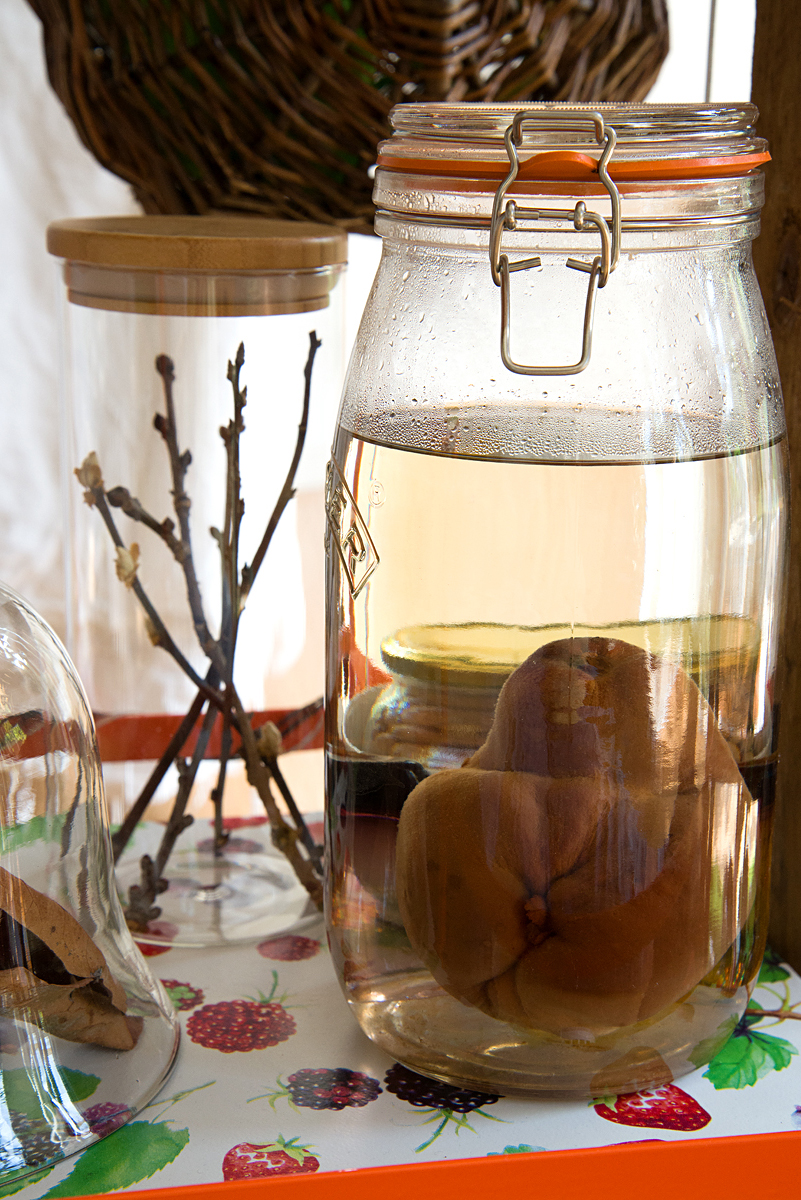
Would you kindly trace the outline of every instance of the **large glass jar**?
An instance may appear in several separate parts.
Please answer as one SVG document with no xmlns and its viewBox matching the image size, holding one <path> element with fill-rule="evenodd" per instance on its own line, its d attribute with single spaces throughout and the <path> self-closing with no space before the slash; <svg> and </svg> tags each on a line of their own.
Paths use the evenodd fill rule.
<svg viewBox="0 0 801 1200">
<path fill-rule="evenodd" d="M 754 107 L 683 106 L 515 107 L 406 105 L 394 111 L 394 136 L 380 148 L 375 193 L 383 254 L 347 377 L 328 478 L 328 916 L 332 949 L 352 1012 L 372 1039 L 407 1066 L 452 1083 L 511 1094 L 609 1094 L 662 1084 L 711 1060 L 742 1014 L 764 950 L 777 723 L 776 679 L 786 545 L 785 425 L 774 354 L 750 255 L 762 201 L 766 144 L 754 135 Z"/>
</svg>

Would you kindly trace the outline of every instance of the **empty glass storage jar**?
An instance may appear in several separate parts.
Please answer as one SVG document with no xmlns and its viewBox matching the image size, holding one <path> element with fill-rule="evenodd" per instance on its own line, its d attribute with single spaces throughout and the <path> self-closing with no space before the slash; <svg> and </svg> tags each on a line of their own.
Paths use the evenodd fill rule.
<svg viewBox="0 0 801 1200">
<path fill-rule="evenodd" d="M 393 112 L 394 135 L 380 147 L 374 197 L 384 253 L 349 367 L 328 476 L 327 897 L 331 945 L 345 994 L 364 1031 L 407 1066 L 453 1084 L 508 1094 L 604 1095 L 663 1084 L 711 1059 L 744 1009 L 764 949 L 777 724 L 776 672 L 787 540 L 785 424 L 773 350 L 750 255 L 762 201 L 766 143 L 755 136 L 753 106 L 494 106 L 405 105 Z"/>
</svg>

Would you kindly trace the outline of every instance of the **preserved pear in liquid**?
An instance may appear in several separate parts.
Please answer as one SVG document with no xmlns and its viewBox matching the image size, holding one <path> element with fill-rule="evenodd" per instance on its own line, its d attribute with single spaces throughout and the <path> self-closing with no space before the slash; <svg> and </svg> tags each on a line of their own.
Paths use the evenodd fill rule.
<svg viewBox="0 0 801 1200">
<path fill-rule="evenodd" d="M 454 1083 L 513 1093 L 604 1094 L 662 1084 L 706 1062 L 726 1040 L 761 960 L 775 765 L 776 714 L 772 707 L 779 577 L 785 540 L 783 442 L 733 455 L 670 462 L 546 463 L 415 452 L 359 440 L 340 430 L 329 480 L 329 606 L 339 614 L 339 666 L 330 670 L 327 744 L 330 941 L 350 1005 L 363 1028 L 383 1049 L 411 1067 Z"/>
</svg>

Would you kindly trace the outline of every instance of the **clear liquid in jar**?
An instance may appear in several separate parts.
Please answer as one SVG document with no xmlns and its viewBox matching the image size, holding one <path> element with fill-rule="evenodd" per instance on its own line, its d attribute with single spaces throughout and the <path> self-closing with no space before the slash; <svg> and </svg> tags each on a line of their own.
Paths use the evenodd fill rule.
<svg viewBox="0 0 801 1200">
<path fill-rule="evenodd" d="M 332 948 L 348 1001 L 364 1030 L 389 1053 L 413 1068 L 451 1082 L 510 1094 L 597 1094 L 636 1090 L 690 1071 L 725 1038 L 744 1005 L 764 947 L 775 759 L 776 583 L 784 550 L 781 444 L 733 456 L 680 462 L 582 465 L 489 461 L 409 452 L 340 436 L 335 455 L 345 481 L 348 511 L 336 510 L 343 556 L 329 546 L 329 619 L 338 630 L 339 663 L 331 670 L 327 743 L 329 918 Z M 404 806 L 437 776 L 442 787 L 462 786 L 464 763 L 487 742 L 503 682 L 531 655 L 573 639 L 575 645 L 623 645 L 700 695 L 699 710 L 734 765 L 707 780 L 697 802 L 686 797 L 640 796 L 613 803 L 584 842 L 583 856 L 528 899 L 543 904 L 577 870 L 596 879 L 594 905 L 601 913 L 615 873 L 614 901 L 630 903 L 665 876 L 678 812 L 705 814 L 684 836 L 696 844 L 664 906 L 678 906 L 660 922 L 662 946 L 687 940 L 686 921 L 707 933 L 712 955 L 691 981 L 659 1008 L 660 970 L 673 959 L 656 953 L 641 1016 L 626 1003 L 572 1004 L 569 996 L 561 1026 L 558 1005 L 513 1017 L 484 984 L 472 993 L 460 979 L 459 955 L 428 951 L 448 933 L 434 924 L 429 946 L 418 929 L 408 932 L 396 881 L 398 829 Z M 619 711 L 645 707 L 659 724 L 659 696 L 631 695 Z M 698 872 L 704 873 L 702 918 L 680 898 L 698 885 Z M 542 774 L 515 772 L 533 796 Z M 487 863 L 492 867 L 493 841 L 485 831 Z M 458 843 L 449 861 L 460 872 Z M 535 977 L 526 995 L 539 994 Z M 575 987 L 582 987 L 580 955 Z M 559 821 L 549 815 L 551 838 Z"/>
</svg>

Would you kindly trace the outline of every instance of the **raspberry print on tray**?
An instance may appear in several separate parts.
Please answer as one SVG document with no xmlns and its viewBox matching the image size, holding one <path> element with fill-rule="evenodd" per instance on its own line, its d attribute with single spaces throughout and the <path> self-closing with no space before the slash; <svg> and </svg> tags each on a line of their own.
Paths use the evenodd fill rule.
<svg viewBox="0 0 801 1200">
<path fill-rule="evenodd" d="M 190 984 L 170 979 L 161 979 L 160 981 L 177 1011 L 190 1011 L 203 1003 L 205 998 L 203 990 L 194 987 Z"/>
<path fill-rule="evenodd" d="M 431 1114 L 423 1124 L 438 1123 L 435 1131 L 429 1139 L 416 1148 L 416 1154 L 426 1149 L 440 1136 L 449 1123 L 454 1123 L 457 1135 L 464 1129 L 476 1132 L 469 1122 L 468 1114 L 473 1113 L 486 1119 L 497 1121 L 501 1119 L 482 1111 L 484 1106 L 495 1103 L 503 1097 L 498 1095 L 463 1089 L 425 1077 L 396 1062 L 385 1075 L 384 1083 L 387 1091 L 415 1107 L 424 1109 Z"/>
<path fill-rule="evenodd" d="M 297 935 L 282 935 L 269 938 L 259 943 L 256 948 L 263 957 L 277 961 L 289 962 L 309 959 L 316 956 L 320 949 L 320 942 L 315 939 Z"/>
<path fill-rule="evenodd" d="M 273 1000 L 278 984 L 277 972 L 273 971 L 273 988 L 268 996 L 260 995 L 259 1000 L 239 999 L 206 1005 L 193 1013 L 187 1022 L 186 1031 L 191 1040 L 197 1044 L 226 1053 L 247 1052 L 274 1046 L 286 1040 L 296 1032 L 296 1022 L 283 1005 L 284 995 L 278 1000 Z"/>
<path fill-rule="evenodd" d="M 84 1119 L 89 1125 L 92 1131 L 100 1137 L 104 1137 L 124 1125 L 133 1114 L 127 1106 L 113 1102 L 97 1103 L 84 1110 L 83 1115 Z"/>
<path fill-rule="evenodd" d="M 289 1076 L 285 1085 L 279 1076 L 276 1090 L 251 1099 L 267 1099 L 274 1109 L 277 1099 L 286 1098 L 294 1108 L 341 1111 L 346 1108 L 362 1107 L 376 1099 L 382 1090 L 378 1080 L 363 1073 L 344 1068 L 302 1068 Z"/>
<path fill-rule="evenodd" d="M 158 943 L 135 939 L 137 947 L 142 954 L 147 957 L 156 956 L 166 953 L 171 949 L 170 941 L 179 933 L 178 926 L 170 922 L 162 920 L 153 920 L 148 923 L 146 933 L 164 940 Z"/>
</svg>

